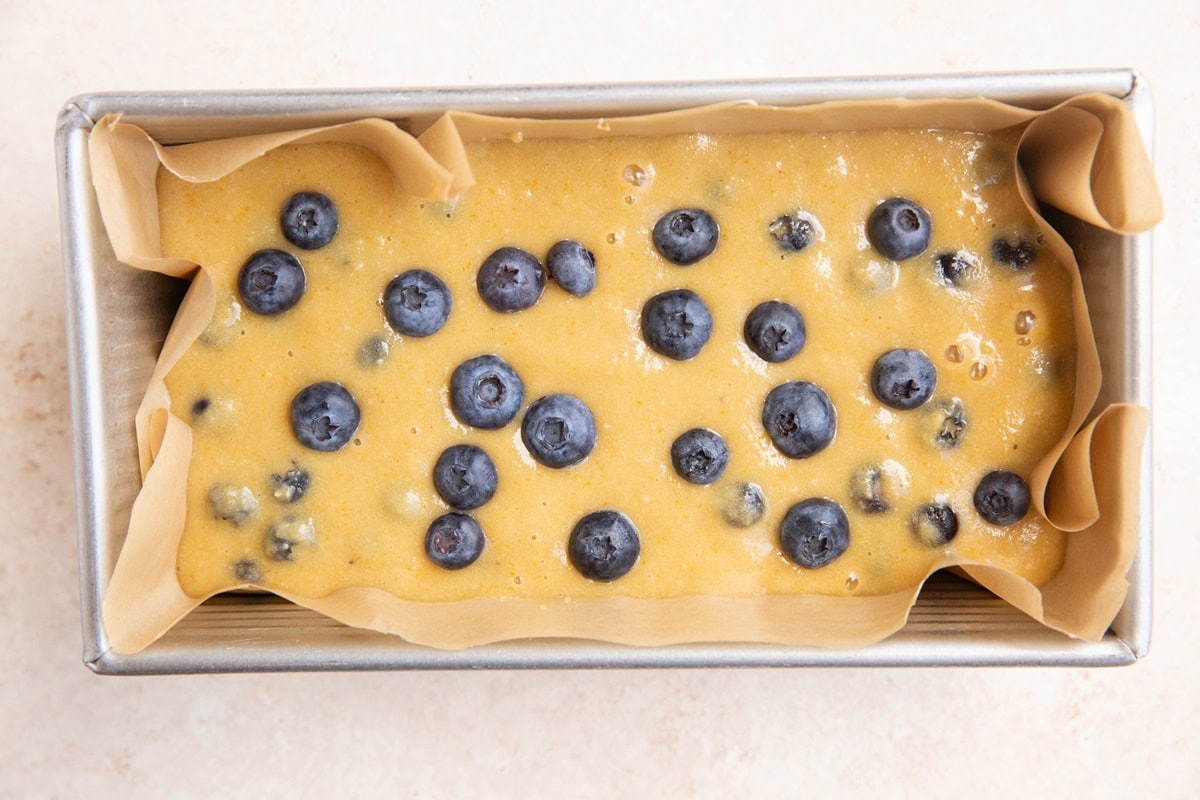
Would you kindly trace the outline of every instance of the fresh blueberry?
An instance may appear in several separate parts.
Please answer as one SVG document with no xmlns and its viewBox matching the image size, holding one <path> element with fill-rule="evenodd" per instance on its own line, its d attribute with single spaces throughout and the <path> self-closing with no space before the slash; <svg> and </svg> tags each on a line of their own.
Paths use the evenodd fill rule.
<svg viewBox="0 0 1200 800">
<path fill-rule="evenodd" d="M 807 458 L 825 449 L 832 441 L 836 432 L 836 417 L 835 410 L 826 392 L 814 384 L 806 382 L 788 382 L 776 387 L 767 395 L 762 412 L 762 425 L 778 450 L 790 458 Z"/>
<path fill-rule="evenodd" d="M 314 450 L 328 452 L 339 450 L 351 441 L 359 426 L 361 419 L 359 407 L 350 393 L 342 386 L 333 382 L 321 382 L 309 386 L 299 392 L 292 401 L 290 415 L 293 432 L 301 444 Z"/>
<path fill-rule="evenodd" d="M 1025 480 L 1010 471 L 996 470 L 985 475 L 976 488 L 973 499 L 976 510 L 986 521 L 996 525 L 1007 526 L 1020 521 L 1028 512 L 1031 502 L 1030 489 Z"/>
<path fill-rule="evenodd" d="M 428 528 L 425 541 L 425 550 L 431 561 L 438 566 L 448 570 L 456 570 L 464 568 L 475 562 L 482 553 L 486 543 L 486 537 L 476 520 L 469 515 L 456 512 L 450 512 L 435 519 Z"/>
<path fill-rule="evenodd" d="M 874 464 L 870 464 L 859 468 L 852 473 L 849 487 L 851 497 L 859 508 L 865 513 L 874 514 L 886 512 L 892 507 L 884 489 L 884 473 L 880 466 Z"/>
<path fill-rule="evenodd" d="M 392 328 L 401 334 L 416 337 L 427 337 L 441 329 L 448 319 L 452 305 L 451 294 L 446 284 L 434 274 L 424 269 L 414 269 L 401 274 L 392 279 L 385 289 L 383 299 L 385 316 Z"/>
<path fill-rule="evenodd" d="M 497 491 L 498 475 L 492 459 L 479 447 L 472 445 L 456 445 L 445 449 L 437 461 L 433 471 L 433 483 L 441 498 L 453 508 L 464 511 L 477 508 L 488 502 Z"/>
<path fill-rule="evenodd" d="M 318 249 L 328 244 L 334 237 L 338 229 L 338 215 L 335 205 L 327 196 L 314 192 L 302 192 L 294 195 L 288 200 L 281 211 L 280 222 L 285 237 L 294 245 L 306 250 Z"/>
<path fill-rule="evenodd" d="M 694 292 L 684 289 L 678 289 L 657 294 L 645 303 L 641 316 L 641 326 L 643 337 L 648 345 L 657 353 L 676 360 L 688 360 L 697 355 L 708 341 L 713 329 L 712 317 L 704 301 Z"/>
<path fill-rule="evenodd" d="M 938 253 L 934 258 L 935 272 L 940 282 L 951 286 L 960 287 L 969 281 L 977 266 L 977 259 L 966 251 Z"/>
<path fill-rule="evenodd" d="M 729 451 L 724 439 L 717 432 L 703 428 L 695 428 L 684 433 L 675 440 L 670 450 L 673 466 L 680 477 L 691 483 L 701 485 L 711 484 L 721 476 L 728 465 Z"/>
<path fill-rule="evenodd" d="M 1024 238 L 999 236 L 993 241 L 991 250 L 993 261 L 1017 270 L 1025 268 L 1036 259 L 1038 252 L 1036 245 Z"/>
<path fill-rule="evenodd" d="M 897 261 L 909 259 L 925 251 L 929 245 L 932 231 L 931 217 L 926 210 L 907 198 L 897 197 L 882 202 L 872 211 L 867 224 L 867 236 L 874 248 L 885 257 Z"/>
<path fill-rule="evenodd" d="M 881 297 L 895 289 L 899 280 L 900 270 L 897 262 L 879 257 L 873 252 L 864 251 L 851 256 L 846 263 L 846 277 L 850 285 L 865 297 Z"/>
<path fill-rule="evenodd" d="M 243 559 L 236 562 L 232 565 L 231 572 L 240 584 L 252 584 L 257 583 L 261 580 L 262 576 L 260 567 L 254 560 L 248 559 Z"/>
<path fill-rule="evenodd" d="M 804 346 L 806 335 L 804 318 L 794 306 L 780 301 L 767 301 L 756 306 L 747 317 L 744 327 L 744 337 L 748 345 L 760 358 L 772 363 L 783 362 L 797 355 Z"/>
<path fill-rule="evenodd" d="M 871 381 L 874 394 L 885 405 L 898 410 L 909 410 L 917 408 L 927 401 L 933 392 L 937 381 L 937 371 L 928 357 L 922 351 L 910 349 L 894 349 L 879 356 L 873 367 Z"/>
<path fill-rule="evenodd" d="M 910 483 L 910 475 L 901 464 L 892 460 L 886 460 L 880 463 L 870 463 L 862 465 L 853 471 L 849 483 L 849 491 L 851 498 L 860 510 L 868 514 L 877 514 L 889 511 L 896 507 L 908 491 Z"/>
<path fill-rule="evenodd" d="M 209 409 L 211 405 L 211 400 L 207 397 L 200 397 L 195 400 L 191 407 L 191 414 L 194 419 L 198 419 L 204 415 Z"/>
<path fill-rule="evenodd" d="M 365 368 L 376 368 L 382 366 L 388 359 L 390 348 L 388 340 L 382 336 L 372 335 L 365 339 L 359 346 L 356 359 L 359 365 Z"/>
<path fill-rule="evenodd" d="M 676 264 L 685 266 L 693 264 L 709 256 L 716 248 L 719 238 L 719 228 L 715 219 L 707 211 L 691 208 L 684 208 L 671 211 L 658 220 L 653 230 L 653 241 L 656 248 L 663 257 Z"/>
<path fill-rule="evenodd" d="M 773 220 L 769 225 L 769 233 L 776 241 L 782 251 L 790 253 L 800 252 L 811 244 L 816 237 L 816 231 L 812 220 L 808 215 L 801 213 L 793 215 L 783 215 Z"/>
<path fill-rule="evenodd" d="M 593 253 L 578 242 L 571 240 L 563 240 L 552 246 L 546 257 L 546 268 L 551 278 L 568 293 L 578 297 L 586 296 L 594 289 L 596 282 L 596 267 Z"/>
<path fill-rule="evenodd" d="M 786 513 L 782 521 L 780 531 L 780 543 L 783 554 L 791 561 L 804 568 L 815 569 L 825 566 L 841 556 L 848 549 L 850 538 L 849 521 L 844 511 L 836 502 L 823 498 L 811 498 L 792 506 Z"/>
<path fill-rule="evenodd" d="M 219 483 L 211 487 L 208 498 L 210 506 L 216 518 L 228 521 L 238 526 L 242 525 L 254 515 L 258 508 L 258 502 L 252 490 L 247 486 Z"/>
<path fill-rule="evenodd" d="M 312 479 L 311 474 L 293 461 L 293 466 L 282 474 L 277 473 L 271 474 L 272 493 L 275 499 L 282 503 L 289 504 L 297 502 L 302 499 L 311 486 Z"/>
<path fill-rule="evenodd" d="M 553 394 L 541 398 L 532 404 L 526 412 L 522 422 L 521 437 L 526 447 L 535 459 L 544 465 L 554 468 L 562 468 L 579 463 L 589 455 L 596 443 L 596 430 L 594 418 L 587 406 L 577 398 L 563 394 Z"/>
<path fill-rule="evenodd" d="M 260 315 L 278 315 L 290 309 L 298 303 L 305 291 L 306 279 L 303 267 L 295 257 L 281 250 L 265 249 L 253 254 L 242 267 L 238 276 L 238 290 L 243 302 L 248 309 Z"/>
<path fill-rule="evenodd" d="M 934 403 L 930 409 L 930 416 L 927 424 L 924 429 L 932 442 L 937 448 L 948 450 L 957 447 L 966 431 L 968 425 L 963 404 L 959 398 L 955 397 L 948 401 L 939 401 Z"/>
<path fill-rule="evenodd" d="M 728 525 L 738 528 L 747 528 L 758 522 L 765 514 L 766 502 L 762 489 L 756 483 L 742 482 L 727 487 L 723 493 L 721 509 L 722 517 Z"/>
<path fill-rule="evenodd" d="M 928 503 L 917 508 L 910 520 L 911 531 L 918 540 L 929 547 L 941 547 L 946 545 L 958 534 L 958 517 L 949 505 L 934 503 Z"/>
<path fill-rule="evenodd" d="M 508 424 L 515 416 L 524 401 L 524 384 L 513 368 L 497 355 L 483 355 L 468 360 L 454 370 L 450 383 L 450 403 L 455 416 L 466 425 L 486 429 L 499 429 Z"/>
<path fill-rule="evenodd" d="M 216 396 L 201 396 L 192 402 L 190 409 L 191 420 L 198 430 L 218 432 L 228 431 L 235 423 L 238 412 L 237 406 L 231 398 Z"/>
<path fill-rule="evenodd" d="M 568 554 L 572 564 L 581 575 L 592 580 L 607 582 L 615 580 L 627 574 L 637 562 L 640 554 L 640 537 L 632 522 L 624 514 L 609 510 L 601 510 L 586 515 L 574 526 L 568 543 Z"/>
<path fill-rule="evenodd" d="M 297 547 L 316 543 L 315 527 L 311 518 L 303 518 L 296 516 L 287 516 L 270 527 L 265 536 L 264 546 L 267 556 L 276 561 L 291 561 Z"/>
<path fill-rule="evenodd" d="M 544 290 L 545 276 L 541 263 L 530 253 L 514 247 L 504 247 L 494 252 L 484 261 L 477 274 L 477 288 L 484 302 L 495 311 L 508 313 L 524 310 L 536 304 Z"/>
</svg>

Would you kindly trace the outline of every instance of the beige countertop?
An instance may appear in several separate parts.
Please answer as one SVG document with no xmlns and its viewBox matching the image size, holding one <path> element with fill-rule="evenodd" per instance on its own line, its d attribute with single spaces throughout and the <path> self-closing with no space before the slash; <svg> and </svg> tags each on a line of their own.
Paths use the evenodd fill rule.
<svg viewBox="0 0 1200 800">
<path fill-rule="evenodd" d="M 1185 0 L 1136 9 L 1113 2 L 1025 2 L 941 12 L 931 3 L 870 2 L 851 7 L 760 2 L 556 4 L 552 14 L 533 3 L 372 4 L 352 13 L 323 3 L 195 3 L 144 10 L 131 2 L 81 4 L 0 2 L 0 68 L 10 123 L 0 132 L 0 313 L 0 424 L 7 453 L 0 461 L 0 642 L 0 797 L 229 796 L 741 796 L 1200 796 L 1200 690 L 1196 574 L 1200 567 L 1200 524 L 1193 508 L 1200 367 L 1191 351 L 1200 281 L 1187 236 L 1199 236 L 1200 12 Z M 94 676 L 82 665 L 61 262 L 53 156 L 53 122 L 70 95 L 98 90 L 316 88 L 805 76 L 1092 67 L 1138 67 L 1150 81 L 1157 97 L 1157 163 L 1168 216 L 1155 238 L 1155 630 L 1150 655 L 1138 665 L 1116 669 L 846 669 L 246 675 L 123 679 Z"/>
</svg>

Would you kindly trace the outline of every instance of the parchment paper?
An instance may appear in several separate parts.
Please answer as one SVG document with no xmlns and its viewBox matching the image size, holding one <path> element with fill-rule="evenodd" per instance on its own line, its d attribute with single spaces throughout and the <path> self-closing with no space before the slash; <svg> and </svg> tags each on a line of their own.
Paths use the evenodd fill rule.
<svg viewBox="0 0 1200 800">
<path fill-rule="evenodd" d="M 1140 454 L 1148 423 L 1147 409 L 1119 404 L 1092 412 L 1103 378 L 1076 261 L 1067 243 L 1036 212 L 1040 200 L 1107 230 L 1130 234 L 1150 229 L 1162 216 L 1161 200 L 1131 112 L 1111 96 L 1078 96 L 1048 111 L 1035 112 L 986 100 L 839 102 L 792 108 L 765 107 L 743 102 L 637 117 L 583 120 L 531 120 L 449 112 L 416 139 L 383 120 L 366 120 L 324 128 L 163 148 L 139 129 L 111 117 L 100 120 L 89 139 L 93 178 L 106 228 L 119 259 L 133 266 L 184 277 L 198 266 L 161 255 L 155 178 L 160 165 L 189 181 L 213 181 L 273 148 L 291 143 L 348 142 L 373 150 L 386 162 L 406 192 L 444 200 L 474 183 L 462 142 L 496 138 L 567 138 L 933 127 L 987 132 L 1023 125 L 1016 166 L 1019 188 L 1056 257 L 1072 272 L 1078 350 L 1077 381 L 1072 419 L 1059 442 L 1032 472 L 1030 483 L 1037 512 L 1070 535 L 1064 565 L 1053 579 L 1039 587 L 1001 569 L 946 558 L 929 571 L 957 565 L 969 576 L 1044 624 L 1076 637 L 1098 640 L 1107 629 L 1129 589 L 1126 576 L 1135 551 Z M 348 588 L 320 598 L 282 595 L 347 624 L 394 633 L 416 643 L 448 649 L 532 636 L 589 638 L 644 646 L 703 641 L 769 642 L 840 647 L 862 646 L 884 638 L 902 627 L 921 587 L 870 597 L 792 596 L 741 597 L 693 596 L 656 600 L 621 597 L 569 601 L 491 597 L 436 604 L 404 600 L 374 588 Z M 214 310 L 214 290 L 206 273 L 199 268 L 170 331 L 136 421 L 143 487 L 133 506 L 129 531 L 104 600 L 104 622 L 114 650 L 130 654 L 150 644 L 205 598 L 187 596 L 176 579 L 175 562 L 184 522 L 186 480 L 191 450 L 190 426 L 170 413 L 164 377 L 208 323 Z"/>
</svg>

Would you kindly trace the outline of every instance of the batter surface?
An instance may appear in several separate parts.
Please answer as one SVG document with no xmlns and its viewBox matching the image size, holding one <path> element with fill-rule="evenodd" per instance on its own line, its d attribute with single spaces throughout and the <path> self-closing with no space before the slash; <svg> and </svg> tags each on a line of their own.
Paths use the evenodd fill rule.
<svg viewBox="0 0 1200 800">
<path fill-rule="evenodd" d="M 999 468 L 1027 477 L 1069 423 L 1074 387 L 1074 339 L 1069 275 L 1045 248 L 1021 270 L 999 263 L 991 256 L 997 236 L 1036 244 L 1036 230 L 1009 170 L 1016 136 L 934 131 L 831 133 L 487 142 L 466 145 L 477 183 L 454 202 L 438 203 L 402 194 L 378 157 L 348 144 L 281 147 L 213 183 L 191 184 L 159 170 L 162 253 L 203 264 L 218 290 L 215 320 L 166 378 L 174 413 L 194 427 L 187 519 L 178 557 L 179 583 L 193 597 L 248 583 L 315 598 L 344 587 L 373 586 L 405 599 L 443 601 L 477 597 L 746 596 L 763 593 L 884 594 L 912 586 L 943 559 L 998 565 L 1041 585 L 1061 566 L 1066 536 L 1033 511 L 1013 526 L 989 525 L 975 511 L 971 497 L 982 476 Z M 471 514 L 487 536 L 476 563 L 452 572 L 435 565 L 425 554 L 426 528 L 449 509 L 434 488 L 432 473 L 439 454 L 458 443 L 478 445 L 495 462 L 499 490 Z M 550 282 L 535 306 L 509 315 L 491 310 L 480 297 L 475 276 L 489 253 L 517 246 L 541 258 L 562 239 L 575 239 L 596 255 L 596 289 L 582 298 Z M 808 459 L 788 459 L 770 442 L 760 418 L 766 393 L 787 381 L 809 381 L 825 389 L 837 413 L 833 444 Z M 501 430 L 484 430 L 459 423 L 449 408 L 448 385 L 455 366 L 481 354 L 498 354 L 518 372 L 526 388 L 523 410 Z M 521 440 L 521 415 L 536 399 L 558 392 L 581 398 L 596 418 L 596 447 L 575 466 L 552 470 L 533 460 Z M 641 554 L 629 573 L 609 583 L 587 580 L 568 561 L 567 540 L 577 521 L 600 508 L 623 512 L 639 531 Z M 643 340 L 638 315 L 651 296 L 683 287 L 702 297 L 714 318 L 712 337 L 695 358 L 677 362 L 654 353 Z M 807 498 L 837 501 L 850 521 L 846 553 L 820 569 L 804 569 L 781 555 L 778 530 L 787 508 Z M 316 452 L 299 444 L 288 419 L 292 398 L 305 387 L 327 380 L 344 385 L 362 410 L 354 440 L 338 452 Z M 381 296 L 392 277 L 417 267 L 435 273 L 450 290 L 453 306 L 444 327 L 425 339 L 398 335 L 385 320 Z M 306 289 L 296 306 L 274 317 L 255 314 L 238 298 L 237 275 L 251 254 L 266 247 L 291 252 L 305 267 Z M 876 204 L 896 195 L 912 199 L 930 213 L 934 236 L 926 253 L 896 264 L 871 248 L 864 226 Z M 871 393 L 874 360 L 895 347 L 922 350 L 938 369 L 933 399 L 911 412 L 890 409 Z M 705 209 L 721 227 L 716 251 L 690 267 L 673 265 L 656 251 L 650 232 L 665 213 L 680 207 Z M 797 356 L 781 363 L 764 362 L 742 338 L 747 313 L 767 299 L 788 302 L 803 314 L 807 340 Z M 320 249 L 298 250 L 281 233 L 280 209 L 297 192 L 322 192 L 338 209 L 338 234 Z M 716 430 L 729 446 L 729 467 L 710 486 L 687 483 L 672 468 L 671 445 L 680 434 L 697 427 Z M 916 538 L 909 522 L 916 508 L 932 501 L 955 509 L 959 533 L 943 547 Z M 744 481 L 761 486 L 766 514 L 748 528 L 732 527 L 721 513 Z M 800 212 L 814 222 L 815 241 L 797 253 L 780 248 L 771 221 Z M 876 467 L 891 509 L 869 514 L 851 496 L 868 467 Z M 270 557 L 266 533 L 286 518 L 298 542 L 287 561 Z M 953 449 L 933 442 L 948 409 L 960 408 L 966 425 Z M 935 257 L 960 251 L 971 266 L 958 287 L 942 279 Z M 311 482 L 295 503 L 272 477 L 304 472 Z"/>
</svg>

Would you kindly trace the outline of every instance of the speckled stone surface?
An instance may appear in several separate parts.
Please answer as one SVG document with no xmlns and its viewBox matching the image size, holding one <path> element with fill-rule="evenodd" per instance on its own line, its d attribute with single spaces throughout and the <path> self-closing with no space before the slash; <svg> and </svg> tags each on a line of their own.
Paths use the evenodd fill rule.
<svg viewBox="0 0 1200 800">
<path fill-rule="evenodd" d="M 317 4 L 229 2 L 139 9 L 134 3 L 0 2 L 0 63 L 7 125 L 0 132 L 0 427 L 5 452 L 0 461 L 0 797 L 494 796 L 560 797 L 711 796 L 1180 797 L 1200 795 L 1200 690 L 1196 574 L 1200 569 L 1200 527 L 1193 506 L 1200 369 L 1190 347 L 1200 283 L 1190 240 L 1200 238 L 1198 48 L 1200 13 L 1183 0 L 1140 11 L 1116 2 L 1008 2 L 1001 8 L 956 4 L 952 13 L 921 3 L 869 2 L 859 7 L 752 2 L 588 4 L 547 13 L 534 3 L 371 4 L 360 12 L 335 12 L 337 25 L 314 21 Z M 1169 216 L 1156 235 L 1156 627 L 1150 655 L 1134 667 L 1110 670 L 805 670 L 269 675 L 120 679 L 92 676 L 81 663 L 61 263 L 52 147 L 54 114 L 70 94 L 97 90 L 426 85 L 793 76 L 1130 65 L 1143 69 L 1155 89 L 1158 107 L 1158 168 Z"/>
</svg>

